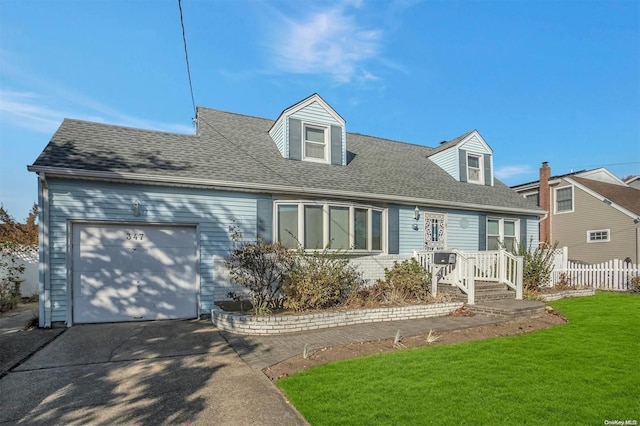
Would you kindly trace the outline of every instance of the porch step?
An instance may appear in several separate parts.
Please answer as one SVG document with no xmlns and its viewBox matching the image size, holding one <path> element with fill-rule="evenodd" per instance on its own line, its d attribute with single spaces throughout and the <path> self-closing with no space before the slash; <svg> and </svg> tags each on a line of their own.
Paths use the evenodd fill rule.
<svg viewBox="0 0 640 426">
<path fill-rule="evenodd" d="M 539 301 L 519 300 L 486 301 L 478 302 L 474 305 L 466 305 L 467 309 L 472 312 L 478 314 L 509 319 L 522 318 L 533 318 L 542 316 L 545 311 L 545 304 Z"/>
<path fill-rule="evenodd" d="M 476 303 L 484 301 L 515 300 L 515 291 L 509 288 L 504 284 L 494 282 L 476 281 L 475 284 L 475 299 Z M 454 301 L 468 302 L 467 295 L 461 291 L 458 287 L 447 284 L 438 284 L 438 294 L 445 293 L 449 294 Z"/>
</svg>

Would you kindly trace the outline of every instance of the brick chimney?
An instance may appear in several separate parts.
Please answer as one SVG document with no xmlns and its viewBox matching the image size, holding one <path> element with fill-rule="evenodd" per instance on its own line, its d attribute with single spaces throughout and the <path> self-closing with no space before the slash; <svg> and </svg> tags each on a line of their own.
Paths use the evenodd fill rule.
<svg viewBox="0 0 640 426">
<path fill-rule="evenodd" d="M 540 221 L 539 240 L 541 242 L 545 242 L 550 243 L 551 239 L 551 200 L 549 182 L 551 174 L 551 170 L 547 162 L 543 162 L 539 172 L 540 179 L 539 180 L 539 207 L 549 213 Z"/>
</svg>

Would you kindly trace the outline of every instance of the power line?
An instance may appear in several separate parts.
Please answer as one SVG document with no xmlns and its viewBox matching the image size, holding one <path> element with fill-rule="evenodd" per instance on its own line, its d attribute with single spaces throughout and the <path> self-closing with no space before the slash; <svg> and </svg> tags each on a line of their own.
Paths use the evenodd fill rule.
<svg viewBox="0 0 640 426">
<path fill-rule="evenodd" d="M 192 106 L 194 111 L 194 120 L 197 116 L 197 112 L 194 97 L 189 61 L 187 47 L 183 15 L 181 4 L 181 0 L 178 0 L 178 3 L 180 15 L 180 20 L 182 31 L 182 35 L 184 47 L 186 64 L 190 93 L 192 102 Z"/>
</svg>

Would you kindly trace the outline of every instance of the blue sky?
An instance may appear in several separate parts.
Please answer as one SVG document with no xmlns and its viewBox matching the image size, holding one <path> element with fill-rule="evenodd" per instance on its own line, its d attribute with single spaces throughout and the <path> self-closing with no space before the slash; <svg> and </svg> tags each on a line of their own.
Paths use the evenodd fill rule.
<svg viewBox="0 0 640 426">
<path fill-rule="evenodd" d="M 553 175 L 588 168 L 605 167 L 620 177 L 640 173 L 640 1 L 374 1 L 356 0 L 336 1 L 182 0 L 182 5 L 196 105 L 273 119 L 285 108 L 317 91 L 347 122 L 347 131 L 432 146 L 476 128 L 493 149 L 496 175 L 509 186 L 536 180 L 541 161 L 549 161 Z M 25 169 L 36 159 L 64 117 L 191 134 L 193 110 L 189 91 L 177 1 L 0 1 L 0 201 L 16 219 L 23 220 L 37 197 L 36 176 Z"/>
</svg>

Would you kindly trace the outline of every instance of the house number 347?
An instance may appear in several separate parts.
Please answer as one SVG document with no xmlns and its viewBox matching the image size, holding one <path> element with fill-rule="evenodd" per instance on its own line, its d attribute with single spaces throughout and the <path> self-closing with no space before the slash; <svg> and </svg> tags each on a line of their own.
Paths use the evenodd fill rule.
<svg viewBox="0 0 640 426">
<path fill-rule="evenodd" d="M 143 240 L 144 234 L 142 233 L 127 233 L 127 240 Z"/>
</svg>

